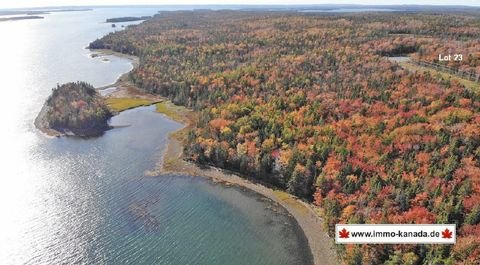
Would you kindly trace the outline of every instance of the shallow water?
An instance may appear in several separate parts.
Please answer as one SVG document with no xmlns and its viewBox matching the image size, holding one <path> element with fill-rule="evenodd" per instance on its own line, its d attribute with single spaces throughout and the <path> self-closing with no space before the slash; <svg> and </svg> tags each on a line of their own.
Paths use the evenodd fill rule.
<svg viewBox="0 0 480 265">
<path fill-rule="evenodd" d="M 51 90 L 58 83 L 81 80 L 100 86 L 114 82 L 117 77 L 131 68 L 130 61 L 110 56 L 110 63 L 103 63 L 100 58 L 90 58 L 90 52 L 83 48 L 91 41 L 112 30 L 110 24 L 103 23 L 107 17 L 152 15 L 157 9 L 140 8 L 132 9 L 119 8 L 115 9 L 98 9 L 86 12 L 55 13 L 48 15 L 42 20 L 0 22 L 0 34 L 7 37 L 0 42 L 0 61 L 2 100 L 0 107 L 0 120 L 3 124 L 0 134 L 0 156 L 2 160 L 2 174 L 0 180 L 0 264 L 252 264 L 310 264 L 311 259 L 303 234 L 296 223 L 281 208 L 249 191 L 212 184 L 201 178 L 173 176 L 146 177 L 144 173 L 154 168 L 165 147 L 168 133 L 181 127 L 180 125 L 155 112 L 153 107 L 144 107 L 126 111 L 112 119 L 112 125 L 131 125 L 109 131 L 101 137 L 89 139 L 71 138 L 47 138 L 34 128 L 33 121 Z"/>
</svg>

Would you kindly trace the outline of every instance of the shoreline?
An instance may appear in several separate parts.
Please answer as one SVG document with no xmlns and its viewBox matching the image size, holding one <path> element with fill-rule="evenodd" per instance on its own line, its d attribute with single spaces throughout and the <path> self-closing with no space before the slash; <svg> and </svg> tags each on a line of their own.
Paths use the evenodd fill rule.
<svg viewBox="0 0 480 265">
<path fill-rule="evenodd" d="M 124 111 L 140 107 L 154 105 L 165 101 L 166 99 L 158 95 L 152 94 L 140 89 L 129 80 L 128 76 L 139 64 L 139 59 L 137 56 L 119 53 L 114 51 L 103 49 L 86 49 L 90 51 L 90 58 L 99 58 L 107 56 L 113 56 L 129 60 L 132 65 L 132 69 L 120 75 L 119 76 L 114 83 L 98 87 L 95 88 L 105 100 L 107 104 L 114 116 Z M 105 95 L 100 92 L 111 89 L 113 90 Z M 119 107 L 114 105 L 119 104 Z"/>
<path fill-rule="evenodd" d="M 126 98 L 135 99 L 142 99 L 149 102 L 146 105 L 145 103 L 141 106 L 149 106 L 164 101 L 165 99 L 161 97 L 147 93 L 139 89 L 128 80 L 129 73 L 137 67 L 139 63 L 139 58 L 135 56 L 120 53 L 109 50 L 94 50 L 86 48 L 90 52 L 89 56 L 91 59 L 99 57 L 112 56 L 128 59 L 132 65 L 132 69 L 120 75 L 115 82 L 105 86 L 95 87 L 95 89 L 100 95 L 100 96 L 106 100 L 111 99 L 122 99 Z M 49 127 L 43 119 L 46 104 L 45 102 L 33 123 L 35 127 L 46 137 L 53 138 L 66 136 L 83 137 L 90 137 L 92 136 L 78 135 L 68 130 L 64 131 L 60 131 Z M 140 106 L 135 105 L 133 106 L 129 106 L 120 110 L 115 110 L 109 107 L 113 116 L 118 115 L 120 112 Z M 116 89 L 107 95 L 101 95 L 100 91 L 110 88 L 114 88 Z M 117 127 L 108 126 L 110 127 L 97 135 L 101 135 L 107 131 Z"/>
<path fill-rule="evenodd" d="M 97 87 L 96 88 L 97 92 L 98 91 L 118 86 L 122 85 L 131 84 L 128 80 L 129 73 L 139 66 L 139 57 L 132 55 L 125 54 L 106 49 L 89 49 L 87 46 L 86 50 L 90 51 L 89 57 L 92 59 L 94 58 L 108 56 L 114 56 L 120 58 L 127 59 L 131 62 L 132 66 L 132 69 L 120 75 L 116 80 L 116 81 L 110 84 Z"/>
<path fill-rule="evenodd" d="M 197 165 L 184 159 L 183 154 L 183 141 L 188 131 L 192 126 L 196 113 L 181 106 L 176 106 L 166 98 L 148 93 L 138 88 L 128 80 L 129 73 L 139 65 L 139 57 L 123 54 L 109 50 L 90 50 L 91 54 L 98 56 L 107 56 L 112 55 L 131 60 L 133 66 L 131 70 L 123 74 L 112 84 L 96 88 L 97 91 L 115 87 L 114 91 L 103 97 L 106 99 L 111 98 L 129 98 L 150 100 L 152 104 L 162 103 L 162 111 L 157 108 L 158 112 L 183 125 L 183 127 L 169 134 L 167 146 L 163 151 L 155 169 L 151 171 L 146 171 L 144 176 L 159 177 L 163 174 L 180 174 L 192 177 L 202 177 L 215 183 L 222 184 L 227 186 L 231 185 L 248 189 L 269 199 L 283 207 L 295 220 L 306 238 L 315 265 L 324 265 L 337 264 L 333 240 L 323 229 L 323 220 L 314 206 L 291 195 L 281 190 L 270 188 L 258 182 L 241 177 L 234 172 L 212 167 L 201 168 Z M 123 111 L 115 112 L 115 115 Z"/>
<path fill-rule="evenodd" d="M 235 186 L 249 189 L 269 199 L 283 207 L 296 221 L 306 237 L 313 259 L 315 265 L 321 265 L 337 264 L 333 240 L 323 229 L 323 220 L 319 215 L 318 210 L 312 205 L 293 196 L 284 191 L 268 187 L 256 181 L 241 177 L 234 172 L 209 166 L 201 167 L 191 162 L 185 160 L 183 156 L 183 146 L 182 139 L 192 125 L 192 112 L 183 107 L 176 106 L 168 100 L 168 104 L 176 107 L 176 112 L 180 108 L 180 117 L 173 117 L 167 116 L 184 125 L 184 127 L 169 134 L 167 146 L 162 155 L 157 167 L 154 171 L 147 171 L 144 175 L 155 177 L 164 174 L 180 174 L 192 177 L 202 177 L 216 183 L 228 186 Z"/>
</svg>

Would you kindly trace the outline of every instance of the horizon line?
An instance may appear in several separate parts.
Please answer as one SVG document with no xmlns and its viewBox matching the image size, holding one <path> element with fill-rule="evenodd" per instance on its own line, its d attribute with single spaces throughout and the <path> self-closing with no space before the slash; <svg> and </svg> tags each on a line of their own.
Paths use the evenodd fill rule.
<svg viewBox="0 0 480 265">
<path fill-rule="evenodd" d="M 89 5 L 58 5 L 40 6 L 18 7 L 0 7 L 0 10 L 13 9 L 46 8 L 60 8 L 99 7 L 157 7 L 168 6 L 172 7 L 179 6 L 183 7 L 194 6 L 237 6 L 272 7 L 279 6 L 286 7 L 290 6 L 295 7 L 323 6 L 357 6 L 372 7 L 379 6 L 386 7 L 390 6 L 407 7 L 480 7 L 480 5 L 444 4 L 377 4 L 357 4 L 353 3 L 345 4 L 335 4 L 331 3 L 321 4 L 258 4 L 253 3 L 249 4 L 125 4 L 107 5 L 103 4 L 95 5 L 97 4 Z"/>
<path fill-rule="evenodd" d="M 125 4 L 107 5 L 103 4 L 95 5 L 97 4 L 89 5 L 57 5 L 41 6 L 19 7 L 0 7 L 0 10 L 31 9 L 58 8 L 95 8 L 118 7 L 185 7 L 192 6 L 190 7 L 201 6 L 209 6 L 242 7 L 277 7 L 275 6 L 284 7 L 300 7 L 323 6 L 351 6 L 374 7 L 469 7 L 480 8 L 480 4 L 478 5 L 466 5 L 444 4 L 358 4 L 354 3 L 342 4 L 327 3 L 321 4 L 281 4 L 283 3 L 275 4 L 261 4 L 252 3 L 248 4 Z"/>
</svg>

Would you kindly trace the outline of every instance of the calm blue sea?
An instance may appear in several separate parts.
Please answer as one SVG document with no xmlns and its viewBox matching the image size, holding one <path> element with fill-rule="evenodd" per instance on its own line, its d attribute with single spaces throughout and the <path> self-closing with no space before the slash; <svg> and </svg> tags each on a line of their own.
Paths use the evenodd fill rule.
<svg viewBox="0 0 480 265">
<path fill-rule="evenodd" d="M 88 43 L 115 29 L 103 22 L 109 17 L 151 15 L 157 12 L 158 8 L 101 8 L 91 11 L 54 13 L 46 15 L 44 20 L 32 20 L 0 22 L 0 94 L 0 157 L 1 161 L 0 192 L 0 264 L 170 264 L 174 265 L 201 264 L 209 265 L 244 264 L 252 265 L 311 264 L 311 256 L 303 234 L 296 223 L 281 209 L 277 212 L 271 210 L 272 203 L 249 191 L 212 184 L 201 178 L 173 176 L 146 177 L 145 172 L 154 168 L 166 145 L 168 133 L 181 126 L 155 112 L 150 106 L 124 112 L 112 119 L 112 124 L 130 126 L 109 131 L 101 137 L 90 139 L 45 137 L 34 128 L 33 121 L 54 86 L 58 83 L 81 80 L 100 86 L 114 82 L 118 76 L 132 68 L 128 60 L 111 57 L 107 63 L 100 58 L 91 58 L 89 51 L 85 49 Z"/>
</svg>

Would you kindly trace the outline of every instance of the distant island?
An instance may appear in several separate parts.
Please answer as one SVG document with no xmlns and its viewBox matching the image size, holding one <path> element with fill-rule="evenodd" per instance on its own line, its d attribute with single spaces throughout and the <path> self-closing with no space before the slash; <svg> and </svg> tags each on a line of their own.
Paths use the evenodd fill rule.
<svg viewBox="0 0 480 265">
<path fill-rule="evenodd" d="M 42 131 L 53 136 L 69 135 L 84 136 L 98 136 L 110 128 L 107 122 L 112 115 L 102 97 L 97 92 L 93 86 L 85 82 L 74 82 L 56 86 L 52 91 L 52 95 L 47 100 L 35 121 L 35 126 Z"/>
<path fill-rule="evenodd" d="M 33 9 L 25 9 L 5 10 L 0 10 L 0 16 L 24 15 L 44 15 L 52 13 L 65 12 L 74 12 L 87 11 L 91 11 L 94 9 L 90 8 L 77 8 L 57 9 L 51 9 L 35 8 Z"/>
<path fill-rule="evenodd" d="M 106 20 L 106 23 L 112 23 L 127 22 L 138 21 L 142 20 L 146 20 L 152 18 L 151 16 L 143 16 L 139 17 L 126 17 L 110 18 Z"/>
<path fill-rule="evenodd" d="M 14 21 L 21 20 L 38 19 L 44 19 L 44 17 L 40 16 L 15 16 L 17 17 L 12 17 L 0 18 L 0 22 L 7 21 Z"/>
</svg>

